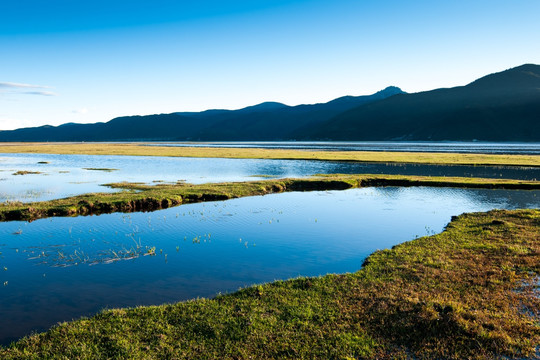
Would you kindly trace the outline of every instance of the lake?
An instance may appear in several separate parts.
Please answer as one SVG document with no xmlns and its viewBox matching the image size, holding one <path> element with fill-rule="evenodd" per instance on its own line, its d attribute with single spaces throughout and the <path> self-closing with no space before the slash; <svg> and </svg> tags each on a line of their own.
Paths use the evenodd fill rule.
<svg viewBox="0 0 540 360">
<path fill-rule="evenodd" d="M 442 231 L 452 216 L 465 212 L 484 211 L 495 208 L 515 208 L 540 207 L 540 191 L 519 191 L 439 188 L 403 188 L 388 187 L 354 189 L 339 191 L 284 193 L 214 202 L 190 204 L 149 213 L 120 213 L 84 217 L 43 219 L 32 222 L 0 222 L 0 343 L 4 344 L 35 331 L 43 331 L 58 322 L 91 315 L 105 308 L 169 303 L 199 297 L 211 297 L 218 293 L 234 291 L 243 286 L 300 276 L 313 276 L 357 271 L 370 253 L 419 237 Z M 37 155 L 31 162 L 43 158 Z M 77 167 L 87 167 L 78 162 Z"/>
<path fill-rule="evenodd" d="M 93 192 L 108 192 L 119 191 L 101 185 L 103 184 L 123 181 L 153 184 L 161 182 L 176 182 L 180 180 L 196 184 L 211 182 L 244 181 L 264 179 L 268 176 L 278 178 L 310 176 L 316 174 L 389 174 L 502 178 L 527 180 L 540 179 L 540 167 L 468 166 L 454 166 L 344 162 L 293 160 L 195 158 L 134 156 L 84 155 L 29 154 L 0 154 L 0 202 L 8 201 L 18 201 L 27 202 L 48 200 Z M 14 175 L 17 171 L 37 172 L 40 174 Z"/>
<path fill-rule="evenodd" d="M 307 150 L 342 151 L 389 151 L 414 152 L 470 153 L 491 154 L 519 154 L 540 155 L 540 143 L 512 143 L 490 142 L 440 142 L 418 141 L 414 142 L 408 141 L 352 141 L 348 142 L 344 141 L 324 141 L 306 142 L 300 141 L 236 142 L 233 141 L 229 142 L 177 142 L 155 143 L 145 143 L 146 146 L 168 146 L 191 147 L 213 147 L 238 148 L 294 149 Z"/>
</svg>

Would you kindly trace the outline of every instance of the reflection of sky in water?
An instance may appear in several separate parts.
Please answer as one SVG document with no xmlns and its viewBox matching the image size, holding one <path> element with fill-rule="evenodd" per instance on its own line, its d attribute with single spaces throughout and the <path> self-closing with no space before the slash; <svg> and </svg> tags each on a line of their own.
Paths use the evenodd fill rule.
<svg viewBox="0 0 540 360">
<path fill-rule="evenodd" d="M 325 173 L 346 173 L 350 174 L 377 173 L 412 175 L 484 177 L 528 179 L 540 178 L 540 168 L 526 168 L 467 166 L 446 166 L 399 164 L 372 164 L 366 163 L 287 160 L 192 158 L 77 155 L 22 154 L 0 154 L 0 201 L 12 200 L 28 202 L 55 199 L 90 192 L 105 192 L 116 191 L 99 184 L 125 181 L 151 183 L 160 181 L 175 182 L 181 179 L 194 184 L 210 182 L 241 181 L 263 179 L 260 175 L 268 175 L 281 178 L 288 177 L 299 177 Z M 42 174 L 13 175 L 14 171 L 40 171 Z M 91 170 L 85 170 L 85 168 L 118 169 L 110 172 Z M 49 162 L 46 164 L 38 164 L 38 162 Z"/>
<path fill-rule="evenodd" d="M 221 202 L 191 204 L 150 213 L 114 214 L 86 217 L 41 219 L 31 223 L 19 222 L 0 223 L 0 269 L 8 269 L 0 272 L 0 317 L 5 325 L 0 328 L 0 342 L 27 334 L 33 329 L 43 329 L 57 322 L 95 313 L 105 307 L 131 306 L 164 303 L 235 290 L 242 286 L 303 275 L 312 276 L 334 272 L 340 273 L 358 270 L 364 258 L 375 250 L 389 247 L 416 237 L 441 231 L 452 215 L 495 208 L 539 207 L 540 191 L 520 191 L 414 188 L 365 188 L 344 191 L 288 193 L 238 199 Z M 155 250 L 155 255 L 143 256 Z"/>
</svg>

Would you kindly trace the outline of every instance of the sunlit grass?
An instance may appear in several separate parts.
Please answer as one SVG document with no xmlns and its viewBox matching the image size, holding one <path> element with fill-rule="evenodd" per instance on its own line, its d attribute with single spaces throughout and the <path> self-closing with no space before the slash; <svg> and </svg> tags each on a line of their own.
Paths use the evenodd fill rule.
<svg viewBox="0 0 540 360">
<path fill-rule="evenodd" d="M 345 151 L 322 151 L 278 149 L 234 148 L 177 147 L 165 146 L 144 146 L 139 143 L 102 143 L 98 145 L 91 143 L 0 143 L 0 153 L 31 153 L 64 154 L 113 155 L 158 156 L 187 157 L 232 158 L 281 159 L 327 160 L 340 161 L 378 162 L 389 163 L 411 163 L 457 165 L 503 165 L 526 166 L 540 166 L 540 155 L 534 155 L 469 154 L 457 153 L 427 153 L 405 152 Z"/>
</svg>

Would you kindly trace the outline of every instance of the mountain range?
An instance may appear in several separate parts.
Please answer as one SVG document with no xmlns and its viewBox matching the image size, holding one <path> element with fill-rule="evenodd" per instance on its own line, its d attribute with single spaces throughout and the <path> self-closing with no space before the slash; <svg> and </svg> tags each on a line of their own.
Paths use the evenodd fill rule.
<svg viewBox="0 0 540 360">
<path fill-rule="evenodd" d="M 369 96 L 344 96 L 326 103 L 292 106 L 274 102 L 267 102 L 237 110 L 209 110 L 201 112 L 183 112 L 164 114 L 119 117 L 105 123 L 85 124 L 70 123 L 57 126 L 45 126 L 5 131 L 0 131 L 0 141 L 269 141 L 292 140 L 394 140 L 505 141 L 540 141 L 540 65 L 526 64 L 511 69 L 483 77 L 467 85 L 415 93 L 406 93 L 397 87 L 392 86 Z"/>
</svg>

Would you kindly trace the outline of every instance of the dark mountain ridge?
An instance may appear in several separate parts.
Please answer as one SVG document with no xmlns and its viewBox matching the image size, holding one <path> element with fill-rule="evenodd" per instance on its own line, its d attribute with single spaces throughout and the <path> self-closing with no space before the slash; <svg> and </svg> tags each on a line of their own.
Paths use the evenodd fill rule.
<svg viewBox="0 0 540 360">
<path fill-rule="evenodd" d="M 296 140 L 388 140 L 513 141 L 540 141 L 540 65 L 526 64 L 515 68 L 485 76 L 466 85 L 408 94 L 395 87 L 389 87 L 370 96 L 344 96 L 326 103 L 292 106 L 274 102 L 267 102 L 237 110 L 209 110 L 201 112 L 182 112 L 141 116 L 130 116 L 115 118 L 106 123 L 84 124 L 69 123 L 58 126 L 45 126 L 7 131 L 0 131 L 0 141 L 265 141 Z"/>
<path fill-rule="evenodd" d="M 267 102 L 237 110 L 209 110 L 201 112 L 184 112 L 139 116 L 128 116 L 115 118 L 106 123 L 80 124 L 69 123 L 58 126 L 45 126 L 7 131 L 0 131 L 0 141 L 162 141 L 235 140 L 290 140 L 291 133 L 298 128 L 319 123 L 357 106 L 382 99 L 402 92 L 398 87 L 389 87 L 372 95 L 366 96 L 348 96 L 336 99 L 326 103 L 307 105 L 289 106 L 275 102 Z"/>
<path fill-rule="evenodd" d="M 515 68 L 483 77 L 465 86 L 408 94 L 401 94 L 349 110 L 323 123 L 316 129 L 309 130 L 303 129 L 304 139 L 359 140 L 443 140 L 466 141 L 478 140 L 485 141 L 540 141 L 540 65 L 527 64 Z"/>
</svg>

